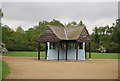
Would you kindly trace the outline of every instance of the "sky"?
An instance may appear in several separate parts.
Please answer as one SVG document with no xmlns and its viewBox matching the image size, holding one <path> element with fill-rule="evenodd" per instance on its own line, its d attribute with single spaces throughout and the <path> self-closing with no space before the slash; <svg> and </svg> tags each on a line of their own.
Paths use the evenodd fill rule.
<svg viewBox="0 0 120 81">
<path fill-rule="evenodd" d="M 78 22 L 82 20 L 83 22 L 86 26 L 89 32 L 92 33 L 92 31 L 95 26 L 99 26 L 112 25 L 112 23 L 116 23 L 115 22 L 118 17 L 118 2 L 2 2 L 2 9 L 4 14 L 4 18 L 2 19 L 3 24 L 6 24 L 12 28 L 15 29 L 19 26 L 22 26 L 23 29 L 26 30 L 38 24 L 39 21 L 44 21 L 42 20 L 49 21 L 53 21 L 51 20 L 56 19 L 58 20 L 64 24 L 74 21 Z"/>
</svg>

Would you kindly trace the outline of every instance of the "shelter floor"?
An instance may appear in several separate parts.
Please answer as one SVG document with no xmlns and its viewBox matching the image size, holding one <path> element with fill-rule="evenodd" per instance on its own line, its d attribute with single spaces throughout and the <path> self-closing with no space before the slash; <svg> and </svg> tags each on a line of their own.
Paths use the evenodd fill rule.
<svg viewBox="0 0 120 81">
<path fill-rule="evenodd" d="M 67 62 L 64 60 L 56 61 L 58 60 L 51 61 L 41 60 L 37 60 L 37 57 L 14 57 L 4 56 L 3 59 L 6 63 L 7 62 L 10 67 L 11 71 L 11 73 L 5 78 L 8 79 L 118 79 L 118 60 L 116 59 L 96 59 L 81 61 L 67 61 Z"/>
</svg>

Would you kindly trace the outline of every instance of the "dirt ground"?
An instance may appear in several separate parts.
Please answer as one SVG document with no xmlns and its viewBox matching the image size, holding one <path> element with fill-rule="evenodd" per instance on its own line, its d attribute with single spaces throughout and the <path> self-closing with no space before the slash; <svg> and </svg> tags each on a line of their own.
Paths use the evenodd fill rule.
<svg viewBox="0 0 120 81">
<path fill-rule="evenodd" d="M 6 63 L 7 62 L 10 67 L 11 71 L 11 73 L 5 78 L 8 79 L 118 79 L 118 60 L 116 59 L 96 59 L 81 61 L 67 61 L 67 62 L 64 60 L 56 61 L 58 60 L 51 61 L 47 61 L 43 60 L 39 61 L 36 57 L 12 57 L 4 56 L 3 59 Z"/>
</svg>

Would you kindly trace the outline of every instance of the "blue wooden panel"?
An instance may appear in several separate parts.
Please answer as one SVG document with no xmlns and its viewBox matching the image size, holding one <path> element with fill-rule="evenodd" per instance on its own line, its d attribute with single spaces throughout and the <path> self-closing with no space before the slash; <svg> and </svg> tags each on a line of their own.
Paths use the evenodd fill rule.
<svg viewBox="0 0 120 81">
<path fill-rule="evenodd" d="M 78 52 L 78 60 L 85 60 L 85 50 L 81 49 L 79 49 Z"/>
<path fill-rule="evenodd" d="M 53 60 L 58 59 L 58 50 L 56 49 L 49 49 L 49 52 L 46 53 L 48 53 L 47 56 L 47 60 Z M 71 60 L 76 60 L 76 49 L 68 49 L 68 53 L 67 58 Z M 85 60 L 85 50 L 81 49 L 79 49 L 78 52 L 78 60 Z M 60 50 L 59 59 L 65 59 L 66 55 L 66 50 L 64 49 L 62 49 Z"/>
<path fill-rule="evenodd" d="M 74 49 L 68 49 L 68 55 L 67 53 L 68 57 L 67 58 L 71 60 L 75 60 L 76 58 L 76 50 Z"/>
</svg>

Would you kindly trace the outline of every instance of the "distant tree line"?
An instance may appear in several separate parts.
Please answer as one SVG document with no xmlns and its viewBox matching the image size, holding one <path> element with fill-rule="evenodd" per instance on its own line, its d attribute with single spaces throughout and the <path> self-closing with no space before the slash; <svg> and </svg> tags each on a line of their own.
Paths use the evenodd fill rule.
<svg viewBox="0 0 120 81">
<path fill-rule="evenodd" d="M 112 26 L 105 25 L 107 26 L 99 27 L 95 27 L 92 34 L 91 33 L 92 43 L 92 51 L 95 51 L 96 52 L 99 47 L 102 46 L 106 49 L 107 52 L 120 52 L 120 19 L 117 19 L 115 24 L 114 22 Z"/>
<path fill-rule="evenodd" d="M 6 44 L 6 48 L 10 51 L 37 51 L 37 42 L 35 41 L 42 32 L 44 28 L 48 25 L 50 25 L 62 27 L 70 27 L 85 26 L 82 21 L 78 22 L 79 23 L 72 21 L 74 22 L 68 22 L 70 23 L 63 25 L 65 24 L 63 24 L 58 20 L 53 19 L 53 20 L 49 22 L 47 21 L 40 21 L 36 26 L 32 27 L 25 31 L 23 30 L 21 26 L 18 26 L 16 30 L 13 30 L 12 27 L 7 26 L 9 25 L 2 25 L 2 27 L 0 22 L 0 25 L 2 29 L 2 42 Z M 101 46 L 103 46 L 106 50 L 106 52 L 120 52 L 120 47 L 119 49 L 120 45 L 120 19 L 117 19 L 115 24 L 114 22 L 112 26 L 105 25 L 107 26 L 97 27 L 96 26 L 93 30 L 92 34 L 90 35 L 92 40 L 92 52 L 98 52 L 97 49 Z M 41 44 L 41 50 L 44 50 L 45 49 L 45 45 L 43 44 Z M 2 14 L 0 9 L 0 18 L 3 17 L 3 12 Z M 88 49 L 87 50 L 88 52 Z"/>
</svg>

